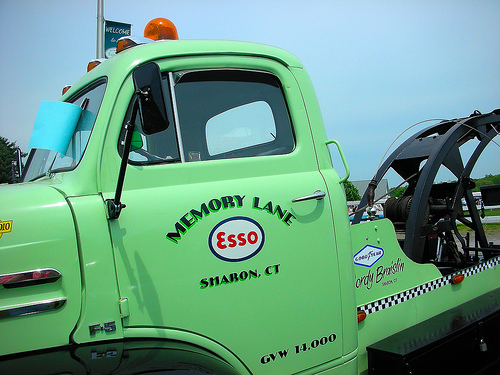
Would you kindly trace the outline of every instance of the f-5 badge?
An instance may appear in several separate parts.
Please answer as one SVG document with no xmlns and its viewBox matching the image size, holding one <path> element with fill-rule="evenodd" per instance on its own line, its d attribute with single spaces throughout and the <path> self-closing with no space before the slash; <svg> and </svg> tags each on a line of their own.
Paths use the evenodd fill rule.
<svg viewBox="0 0 500 375">
<path fill-rule="evenodd" d="M 12 220 L 8 221 L 3 221 L 3 223 L 0 219 L 0 239 L 4 233 L 8 233 L 11 232 L 12 228 L 13 221 Z"/>
</svg>

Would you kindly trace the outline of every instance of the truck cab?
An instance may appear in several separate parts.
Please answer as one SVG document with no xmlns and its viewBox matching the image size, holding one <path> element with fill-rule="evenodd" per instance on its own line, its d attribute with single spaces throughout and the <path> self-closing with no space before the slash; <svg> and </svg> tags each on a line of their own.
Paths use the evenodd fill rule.
<svg viewBox="0 0 500 375">
<path fill-rule="evenodd" d="M 162 41 L 127 49 L 89 72 L 64 95 L 61 102 L 81 109 L 67 149 L 59 151 L 42 143 L 53 141 L 57 134 L 39 131 L 28 161 L 23 184 L 15 186 L 17 195 L 2 194 L 2 219 L 12 220 L 12 231 L 1 238 L 1 275 L 16 275 L 37 270 L 54 270 L 58 277 L 4 284 L 1 309 L 10 317 L 0 320 L 2 332 L 14 339 L 9 347 L 2 347 L 2 354 L 46 347 L 46 339 L 27 339 L 44 335 L 48 327 L 58 327 L 50 333 L 51 346 L 132 337 L 175 339 L 208 348 L 243 372 L 275 373 L 274 362 L 287 372 L 299 372 L 322 364 L 327 367 L 354 359 L 356 350 L 356 324 L 353 285 L 340 280 L 352 277 L 351 258 L 347 213 L 341 180 L 332 167 L 324 129 L 312 86 L 299 60 L 282 50 L 247 43 L 208 41 Z M 148 109 L 133 76 L 152 63 L 157 67 L 166 129 L 152 133 L 142 126 Z M 107 206 L 121 190 L 119 215 Z M 123 151 L 128 129 L 131 134 L 130 152 Z M 36 120 L 53 119 L 52 107 Z M 119 184 L 122 160 L 126 160 L 123 181 Z M 18 257 L 21 245 L 26 257 Z"/>
</svg>

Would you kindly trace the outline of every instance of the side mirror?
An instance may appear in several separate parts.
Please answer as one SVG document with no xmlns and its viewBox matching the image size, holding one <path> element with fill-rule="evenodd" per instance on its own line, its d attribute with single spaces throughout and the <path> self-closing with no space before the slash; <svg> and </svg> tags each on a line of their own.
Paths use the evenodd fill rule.
<svg viewBox="0 0 500 375">
<path fill-rule="evenodd" d="M 138 109 L 141 117 L 143 134 L 151 135 L 167 129 L 169 124 L 167 117 L 160 70 L 158 65 L 154 62 L 150 62 L 135 69 L 132 76 L 136 93 L 138 96 L 138 106 L 134 106 L 134 111 L 131 118 L 134 119 Z M 118 219 L 122 209 L 127 206 L 121 202 L 121 196 L 129 154 L 131 147 L 140 147 L 142 140 L 135 131 L 135 124 L 131 122 L 127 122 L 124 143 L 124 151 L 122 157 L 114 199 L 107 199 L 106 202 L 109 220 Z"/>
<path fill-rule="evenodd" d="M 169 125 L 166 113 L 165 103 L 162 85 L 161 75 L 159 66 L 155 62 L 150 62 L 136 68 L 133 74 L 133 79 L 135 90 L 139 97 L 139 105 L 142 122 L 142 129 L 145 135 L 149 135 L 157 133 L 167 129 Z"/>
</svg>

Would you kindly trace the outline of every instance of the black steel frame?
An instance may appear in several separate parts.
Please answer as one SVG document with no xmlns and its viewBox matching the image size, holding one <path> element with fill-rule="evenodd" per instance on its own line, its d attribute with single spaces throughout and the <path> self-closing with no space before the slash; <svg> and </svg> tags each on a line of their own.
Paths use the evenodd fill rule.
<svg viewBox="0 0 500 375">
<path fill-rule="evenodd" d="M 372 182 L 377 184 L 391 168 L 409 183 L 404 195 L 413 197 L 404 227 L 405 233 L 402 248 L 406 255 L 416 262 L 426 261 L 424 252 L 426 238 L 433 234 L 453 230 L 467 255 L 469 251 L 482 252 L 486 258 L 497 254 L 500 247 L 488 243 L 471 190 L 474 186 L 470 174 L 479 157 L 489 143 L 500 132 L 500 109 L 484 115 L 476 111 L 469 117 L 443 121 L 416 133 L 400 145 L 384 162 L 375 175 Z M 441 185 L 433 183 L 442 164 L 457 177 L 457 183 Z M 461 236 L 456 227 L 456 219 L 474 230 L 476 242 L 474 247 L 469 246 L 468 239 Z M 460 151 L 461 146 L 475 137 L 479 142 L 468 161 L 464 165 Z M 466 201 L 470 214 L 467 218 L 462 211 L 462 197 Z M 429 221 L 429 210 L 438 212 L 439 221 Z M 367 205 L 369 188 L 364 194 L 359 207 Z M 357 212 L 353 219 L 353 224 L 359 223 L 364 212 Z M 439 204 L 434 204 L 434 198 L 438 198 Z"/>
</svg>

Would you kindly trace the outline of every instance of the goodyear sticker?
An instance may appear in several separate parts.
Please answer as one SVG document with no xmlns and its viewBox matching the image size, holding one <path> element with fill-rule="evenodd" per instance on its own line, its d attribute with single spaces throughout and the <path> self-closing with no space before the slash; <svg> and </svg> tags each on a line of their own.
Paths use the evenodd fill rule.
<svg viewBox="0 0 500 375">
<path fill-rule="evenodd" d="M 13 222 L 12 220 L 8 221 L 3 221 L 3 223 L 0 219 L 0 239 L 4 233 L 8 233 L 11 232 L 12 228 L 12 224 Z"/>
<path fill-rule="evenodd" d="M 381 248 L 368 245 L 362 249 L 354 255 L 354 264 L 370 268 L 380 259 L 384 256 L 384 250 Z"/>
</svg>

